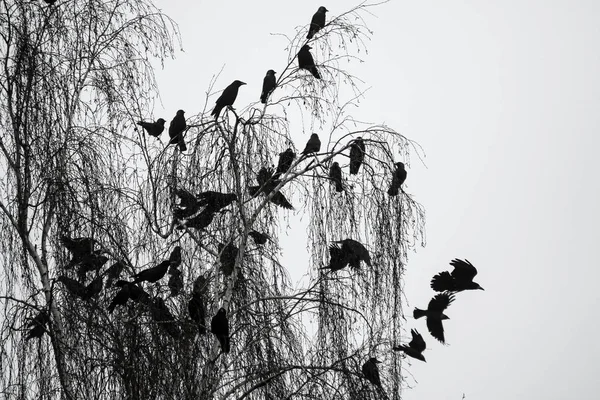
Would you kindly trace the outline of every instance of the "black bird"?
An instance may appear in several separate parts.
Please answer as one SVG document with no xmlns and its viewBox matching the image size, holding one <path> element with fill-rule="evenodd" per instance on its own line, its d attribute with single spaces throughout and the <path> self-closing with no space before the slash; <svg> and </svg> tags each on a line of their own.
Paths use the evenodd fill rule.
<svg viewBox="0 0 600 400">
<path fill-rule="evenodd" d="M 318 153 L 320 150 L 321 146 L 321 142 L 317 134 L 313 133 L 307 143 L 305 147 L 305 148 L 301 154 L 303 155 L 307 155 L 313 153 Z"/>
<path fill-rule="evenodd" d="M 78 281 L 65 276 L 58 276 L 57 281 L 61 282 L 70 293 L 74 295 L 83 299 L 87 299 L 88 290 L 85 285 L 84 285 Z"/>
<path fill-rule="evenodd" d="M 274 70 L 268 70 L 265 77 L 263 81 L 262 93 L 260 99 L 261 103 L 266 104 L 269 95 L 273 92 L 276 87 L 276 83 L 275 72 Z"/>
<path fill-rule="evenodd" d="M 150 295 L 142 289 L 139 285 L 124 280 L 120 280 L 115 283 L 116 287 L 122 288 L 126 286 L 128 287 L 129 294 L 129 298 L 133 301 L 137 303 L 147 304 L 150 300 Z"/>
<path fill-rule="evenodd" d="M 278 191 L 271 197 L 270 202 L 285 209 L 292 210 L 295 208 L 292 205 L 283 194 L 279 191 Z"/>
<path fill-rule="evenodd" d="M 212 317 L 211 324 L 211 332 L 216 336 L 219 341 L 221 348 L 224 353 L 229 353 L 230 349 L 229 324 L 226 314 L 226 310 L 224 308 L 220 308 L 215 316 Z"/>
<path fill-rule="evenodd" d="M 176 246 L 172 251 L 170 254 L 169 259 L 171 269 L 178 268 L 181 264 L 182 259 L 181 252 L 181 248 L 180 246 Z"/>
<path fill-rule="evenodd" d="M 344 254 L 345 260 L 352 267 L 357 269 L 360 268 L 360 261 L 364 261 L 368 266 L 372 266 L 371 261 L 370 254 L 368 250 L 359 242 L 355 240 L 349 238 L 335 243 L 342 243 L 341 249 Z"/>
<path fill-rule="evenodd" d="M 87 237 L 74 238 L 72 239 L 65 235 L 61 235 L 60 240 L 63 245 L 67 248 L 72 255 L 71 265 L 74 265 L 80 262 L 84 257 L 89 255 L 93 253 L 95 245 L 97 242 L 95 239 Z"/>
<path fill-rule="evenodd" d="M 215 107 L 211 113 L 215 118 L 217 120 L 222 109 L 227 106 L 232 106 L 236 99 L 238 92 L 240 86 L 247 84 L 238 80 L 234 80 L 227 88 L 226 87 L 219 98 L 217 99 Z"/>
<path fill-rule="evenodd" d="M 46 326 L 50 320 L 48 313 L 44 310 L 42 310 L 30 321 L 28 325 L 31 329 L 28 332 L 28 334 L 25 340 L 28 341 L 33 338 L 41 338 L 46 330 Z"/>
<path fill-rule="evenodd" d="M 202 192 L 197 195 L 199 202 L 200 206 L 206 207 L 205 211 L 215 213 L 228 206 L 238 199 L 236 193 L 222 193 L 214 191 L 205 191 L 207 192 Z"/>
<path fill-rule="evenodd" d="M 185 225 L 189 228 L 194 228 L 200 230 L 207 228 L 212 222 L 214 218 L 215 214 L 212 212 L 204 210 L 202 212 L 186 221 L 184 224 L 177 227 L 178 230 L 183 230 Z"/>
<path fill-rule="evenodd" d="M 446 271 L 436 274 L 431 281 L 431 287 L 434 291 L 441 292 L 447 291 L 454 292 L 459 292 L 465 290 L 475 290 L 477 289 L 484 290 L 479 284 L 472 281 L 477 274 L 477 269 L 467 260 L 454 259 L 449 264 L 455 268 L 451 273 Z"/>
<path fill-rule="evenodd" d="M 206 278 L 204 276 L 200 275 L 194 282 L 193 289 L 193 293 L 196 293 L 202 295 L 202 296 L 207 292 L 208 288 L 208 282 Z"/>
<path fill-rule="evenodd" d="M 175 208 L 173 212 L 175 218 L 181 220 L 191 216 L 197 212 L 200 208 L 200 204 L 197 198 L 191 193 L 184 189 L 179 188 L 175 192 L 176 196 L 180 199 L 179 203 Z"/>
<path fill-rule="evenodd" d="M 117 280 L 120 276 L 123 271 L 126 267 L 126 264 L 122 261 L 118 261 L 112 265 L 108 268 L 106 272 L 107 274 L 107 281 L 106 286 L 108 287 L 112 286 L 113 281 Z"/>
<path fill-rule="evenodd" d="M 169 128 L 169 135 L 171 139 L 169 144 L 178 144 L 180 151 L 184 151 L 188 149 L 185 143 L 183 134 L 186 128 L 186 121 L 184 115 L 185 112 L 182 110 L 178 110 L 175 116 L 171 122 Z"/>
<path fill-rule="evenodd" d="M 422 353 L 426 348 L 426 344 L 421 334 L 419 334 L 417 330 L 411 329 L 412 340 L 410 341 L 409 345 L 400 345 L 392 348 L 396 351 L 403 351 L 407 355 L 416 359 L 426 362 L 425 358 Z"/>
<path fill-rule="evenodd" d="M 427 311 L 416 308 L 414 309 L 413 316 L 416 320 L 424 316 L 426 317 L 426 324 L 431 335 L 442 343 L 445 343 L 444 332 L 442 321 L 449 319 L 443 312 L 454 300 L 454 297 L 451 293 L 445 292 L 434 296 L 429 303 Z"/>
<path fill-rule="evenodd" d="M 364 376 L 368 381 L 377 386 L 381 386 L 381 383 L 377 363 L 381 363 L 376 358 L 372 357 L 363 364 L 362 368 L 362 372 Z"/>
<path fill-rule="evenodd" d="M 313 16 L 311 22 L 307 37 L 306 38 L 310 40 L 317 32 L 325 26 L 325 22 L 326 14 L 328 11 L 325 7 L 321 6 L 318 10 Z"/>
<path fill-rule="evenodd" d="M 191 298 L 188 303 L 188 311 L 191 319 L 198 325 L 199 333 L 202 335 L 206 334 L 205 315 L 206 313 L 203 299 L 201 294 L 194 292 Z"/>
<path fill-rule="evenodd" d="M 407 172 L 403 163 L 399 162 L 395 163 L 396 169 L 393 173 L 391 185 L 387 193 L 391 196 L 396 196 L 401 188 L 401 186 L 405 181 L 407 177 Z"/>
<path fill-rule="evenodd" d="M 168 281 L 168 286 L 170 290 L 170 296 L 173 297 L 178 296 L 183 288 L 184 284 L 181 276 L 182 272 L 175 268 L 171 267 L 169 271 L 170 277 Z"/>
<path fill-rule="evenodd" d="M 269 237 L 266 234 L 253 230 L 248 233 L 248 234 L 253 240 L 257 245 L 264 245 L 267 241 Z"/>
<path fill-rule="evenodd" d="M 356 175 L 358 172 L 362 163 L 363 163 L 365 155 L 365 150 L 366 150 L 364 141 L 360 136 L 351 144 L 350 151 L 350 174 Z"/>
<path fill-rule="evenodd" d="M 91 271 L 97 271 L 108 261 L 108 257 L 101 255 L 99 250 L 93 253 L 85 256 L 79 261 L 79 265 L 78 274 L 82 282 L 85 278 L 85 275 Z"/>
<path fill-rule="evenodd" d="M 278 179 L 276 179 L 271 168 L 262 167 L 257 175 L 258 186 L 249 186 L 248 189 L 251 196 L 254 197 L 261 193 L 267 196 L 282 182 Z M 288 209 L 293 209 L 293 207 L 284 195 L 280 191 L 276 191 L 270 199 L 270 202 L 281 207 Z"/>
<path fill-rule="evenodd" d="M 165 276 L 171 263 L 168 259 L 155 266 L 144 270 L 132 276 L 136 279 L 134 279 L 133 284 L 140 282 L 146 281 L 151 283 L 155 283 Z"/>
<path fill-rule="evenodd" d="M 278 178 L 283 174 L 284 174 L 289 170 L 292 165 L 296 155 L 290 147 L 283 152 L 279 154 L 279 157 L 277 169 L 275 175 L 273 176 L 276 180 Z"/>
<path fill-rule="evenodd" d="M 330 262 L 328 266 L 321 268 L 322 269 L 330 269 L 331 271 L 335 271 L 343 269 L 348 263 L 347 258 L 346 260 L 345 254 L 339 246 L 335 245 L 331 245 L 329 248 Z"/>
<path fill-rule="evenodd" d="M 107 309 L 110 313 L 112 313 L 117 305 L 125 305 L 130 297 L 130 285 L 131 284 L 127 283 L 122 286 L 113 299 L 109 305 Z"/>
<path fill-rule="evenodd" d="M 221 265 L 221 270 L 226 276 L 230 276 L 232 274 L 235 264 L 239 249 L 231 243 L 227 244 L 226 246 L 220 243 L 219 243 L 217 247 L 220 254 L 219 258 Z"/>
<path fill-rule="evenodd" d="M 161 118 L 160 118 L 155 122 L 149 122 L 139 121 L 136 123 L 140 126 L 150 135 L 157 138 L 161 135 L 164 130 L 165 120 Z"/>
<path fill-rule="evenodd" d="M 55 4 L 57 0 L 43 0 L 46 4 L 50 5 L 54 5 Z"/>
<path fill-rule="evenodd" d="M 299 68 L 308 70 L 316 79 L 321 79 L 320 75 L 315 64 L 313 57 L 309 50 L 313 48 L 308 45 L 304 45 L 301 49 L 298 54 L 298 58 Z"/>
<path fill-rule="evenodd" d="M 342 179 L 342 172 L 338 162 L 333 162 L 330 168 L 329 173 L 329 177 L 331 180 L 331 182 L 335 184 L 335 188 L 336 192 L 342 192 L 343 190 Z"/>
<path fill-rule="evenodd" d="M 152 317 L 159 325 L 162 329 L 175 339 L 181 338 L 181 331 L 177 325 L 174 317 L 164 302 L 163 298 L 157 297 L 151 305 L 150 309 Z"/>
<path fill-rule="evenodd" d="M 98 275 L 91 283 L 86 286 L 86 298 L 89 299 L 98 295 L 101 291 L 103 287 L 103 275 L 99 274 Z"/>
</svg>

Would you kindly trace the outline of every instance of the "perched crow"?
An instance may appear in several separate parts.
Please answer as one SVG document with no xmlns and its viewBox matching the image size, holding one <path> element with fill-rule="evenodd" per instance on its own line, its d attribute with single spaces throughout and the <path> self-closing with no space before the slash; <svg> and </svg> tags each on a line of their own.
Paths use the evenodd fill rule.
<svg viewBox="0 0 600 400">
<path fill-rule="evenodd" d="M 377 386 L 381 386 L 381 383 L 377 363 L 381 363 L 376 358 L 372 357 L 362 365 L 362 372 L 365 378 L 373 384 Z"/>
<path fill-rule="evenodd" d="M 229 326 L 228 320 L 226 315 L 226 311 L 224 308 L 220 308 L 215 316 L 212 317 L 211 324 L 211 332 L 216 336 L 219 341 L 223 353 L 229 353 L 230 349 Z"/>
<path fill-rule="evenodd" d="M 184 115 L 185 112 L 182 110 L 178 110 L 175 116 L 171 122 L 169 128 L 169 135 L 171 139 L 169 144 L 178 144 L 180 151 L 184 151 L 188 149 L 185 143 L 183 133 L 186 128 L 186 121 Z"/>
<path fill-rule="evenodd" d="M 477 289 L 484 290 L 478 283 L 473 282 L 473 278 L 477 275 L 477 269 L 467 260 L 454 259 L 450 263 L 455 269 L 450 273 L 445 271 L 435 275 L 431 281 L 431 287 L 434 291 L 441 292 L 447 291 L 454 292 L 459 292 L 465 290 L 473 290 Z"/>
<path fill-rule="evenodd" d="M 80 262 L 84 257 L 89 255 L 93 253 L 95 245 L 97 242 L 95 239 L 87 237 L 74 238 L 72 239 L 64 235 L 61 235 L 60 240 L 63 245 L 67 248 L 72 255 L 71 265 L 74 265 Z"/>
<path fill-rule="evenodd" d="M 175 339 L 181 338 L 181 331 L 177 325 L 174 317 L 164 302 L 162 298 L 158 297 L 151 305 L 150 310 L 153 318 L 165 332 Z"/>
<path fill-rule="evenodd" d="M 363 163 L 365 155 L 365 144 L 362 138 L 358 137 L 352 144 L 350 148 L 350 174 L 356 175 L 358 172 L 362 163 Z"/>
<path fill-rule="evenodd" d="M 194 292 L 191 298 L 188 303 L 188 310 L 190 317 L 198 326 L 199 333 L 202 335 L 206 334 L 205 315 L 206 314 L 204 302 L 201 294 Z"/>
<path fill-rule="evenodd" d="M 429 303 L 427 310 L 414 309 L 413 316 L 416 320 L 424 316 L 426 317 L 426 324 L 431 335 L 442 343 L 445 343 L 444 332 L 442 321 L 450 318 L 442 312 L 454 301 L 454 296 L 447 292 L 441 293 L 434 296 Z"/>
<path fill-rule="evenodd" d="M 227 88 L 225 88 L 220 97 L 216 100 L 216 105 L 211 114 L 215 117 L 215 120 L 217 120 L 222 109 L 227 106 L 232 106 L 236 99 L 238 92 L 240 86 L 247 84 L 238 80 L 234 80 Z"/>
<path fill-rule="evenodd" d="M 180 203 L 176 207 L 173 212 L 174 218 L 181 220 L 191 216 L 197 212 L 200 208 L 200 204 L 197 198 L 191 193 L 184 189 L 177 189 L 175 192 L 176 196 L 180 199 Z"/>
<path fill-rule="evenodd" d="M 307 37 L 306 38 L 310 40 L 317 32 L 325 26 L 325 22 L 326 14 L 328 11 L 325 7 L 321 6 L 318 10 L 313 16 L 311 22 Z"/>
<path fill-rule="evenodd" d="M 304 45 L 301 49 L 298 54 L 298 58 L 299 68 L 308 70 L 316 79 L 321 79 L 321 77 L 314 62 L 313 57 L 309 50 L 313 48 L 308 45 Z"/>
<path fill-rule="evenodd" d="M 335 243 L 342 243 L 341 249 L 344 254 L 345 260 L 351 267 L 356 268 L 360 268 L 360 261 L 364 261 L 367 265 L 372 266 L 369 251 L 359 242 L 355 240 L 349 238 Z"/>
<path fill-rule="evenodd" d="M 201 295 L 204 296 L 208 289 L 208 282 L 206 278 L 204 276 L 200 275 L 194 282 L 193 289 L 193 293 L 196 293 Z"/>
<path fill-rule="evenodd" d="M 173 297 L 178 296 L 183 288 L 184 284 L 181 276 L 182 272 L 177 269 L 172 267 L 169 272 L 170 276 L 171 275 L 168 281 L 168 286 L 170 289 L 170 296 Z"/>
<path fill-rule="evenodd" d="M 50 320 L 48 313 L 44 310 L 42 310 L 30 321 L 28 325 L 31 329 L 28 332 L 28 334 L 25 340 L 28 341 L 33 338 L 41 338 L 46 330 L 46 326 Z"/>
<path fill-rule="evenodd" d="M 99 250 L 93 253 L 85 256 L 79 261 L 79 266 L 78 273 L 82 280 L 84 280 L 86 273 L 92 271 L 97 271 L 108 261 L 108 257 L 101 255 Z"/>
<path fill-rule="evenodd" d="M 255 230 L 253 230 L 248 233 L 249 235 L 257 245 L 264 245 L 267 241 L 269 237 L 265 234 L 259 232 Z"/>
<path fill-rule="evenodd" d="M 219 258 L 221 265 L 221 270 L 226 276 L 230 276 L 232 274 L 235 264 L 239 249 L 231 243 L 227 244 L 226 246 L 220 243 L 219 243 L 217 247 L 220 254 Z"/>
<path fill-rule="evenodd" d="M 403 163 L 399 162 L 395 163 L 396 169 L 393 173 L 391 185 L 387 193 L 391 196 L 396 196 L 401 186 L 405 181 L 407 177 L 407 172 Z"/>
<path fill-rule="evenodd" d="M 412 339 L 408 345 L 400 345 L 392 348 L 396 351 L 403 351 L 407 355 L 416 359 L 426 362 L 425 358 L 422 353 L 426 348 L 426 344 L 421 334 L 419 334 L 417 330 L 411 328 Z"/>
<path fill-rule="evenodd" d="M 335 245 L 332 245 L 329 247 L 330 261 L 329 265 L 320 269 L 330 269 L 331 271 L 335 271 L 343 269 L 348 263 L 347 258 L 346 260 L 345 254 L 339 246 Z"/>
<path fill-rule="evenodd" d="M 131 282 L 120 280 L 115 283 L 116 287 L 124 288 L 126 285 L 128 289 L 128 295 L 131 300 L 137 303 L 147 304 L 150 300 L 150 295 L 146 292 L 138 285 Z"/>
<path fill-rule="evenodd" d="M 275 179 L 272 168 L 261 167 L 257 177 L 258 186 L 249 186 L 248 189 L 251 196 L 254 197 L 261 193 L 267 196 L 282 182 L 279 179 Z M 288 209 L 293 209 L 293 207 L 286 198 L 279 190 L 270 198 L 270 202 L 281 207 Z"/>
<path fill-rule="evenodd" d="M 139 125 L 150 135 L 154 137 L 159 137 L 162 133 L 164 130 L 164 125 L 166 121 L 164 119 L 160 118 L 155 122 L 147 122 L 141 121 L 137 122 L 137 125 Z"/>
<path fill-rule="evenodd" d="M 109 305 L 107 309 L 110 313 L 112 313 L 117 305 L 125 305 L 130 297 L 130 285 L 128 282 L 126 285 L 125 283 L 117 293 Z"/>
<path fill-rule="evenodd" d="M 264 79 L 263 82 L 262 92 L 260 97 L 261 103 L 266 104 L 269 96 L 274 90 L 276 88 L 276 84 L 275 71 L 273 70 L 268 70 Z"/>
<path fill-rule="evenodd" d="M 89 283 L 86 287 L 87 294 L 86 295 L 87 299 L 89 299 L 98 295 L 101 291 L 103 287 L 103 275 L 99 274 L 98 275 L 90 284 Z"/>
<path fill-rule="evenodd" d="M 183 230 L 185 225 L 189 228 L 194 228 L 200 230 L 207 228 L 212 222 L 215 214 L 212 212 L 204 210 L 202 212 L 186 221 L 184 224 L 177 227 L 178 230 Z"/>
<path fill-rule="evenodd" d="M 140 282 L 146 281 L 151 283 L 155 283 L 165 276 L 170 265 L 170 260 L 165 260 L 156 266 L 144 270 L 132 276 L 136 279 L 134 279 L 133 284 Z"/>
<path fill-rule="evenodd" d="M 271 197 L 270 202 L 276 205 L 289 210 L 293 210 L 294 208 L 292 205 L 283 194 L 279 191 L 278 191 Z"/>
<path fill-rule="evenodd" d="M 331 182 L 335 184 L 335 188 L 336 192 L 342 192 L 343 190 L 342 179 L 342 172 L 338 162 L 333 162 L 330 168 L 329 173 L 329 177 L 331 180 Z"/>
<path fill-rule="evenodd" d="M 237 200 L 237 195 L 233 193 L 222 193 L 214 191 L 205 191 L 207 192 L 202 192 L 197 195 L 199 202 L 200 206 L 206 207 L 204 211 L 207 212 L 215 213 L 228 206 Z"/>
<path fill-rule="evenodd" d="M 181 264 L 182 259 L 181 252 L 181 248 L 180 246 L 176 246 L 172 251 L 170 254 L 169 259 L 171 269 L 178 268 Z"/>
<path fill-rule="evenodd" d="M 283 152 L 279 154 L 278 166 L 275 175 L 272 177 L 275 179 L 279 178 L 281 175 L 286 173 L 290 168 L 296 156 L 296 155 L 290 147 Z"/>
<path fill-rule="evenodd" d="M 46 4 L 50 5 L 54 5 L 55 4 L 57 0 L 43 0 Z"/>
<path fill-rule="evenodd" d="M 318 136 L 318 135 L 313 133 L 307 143 L 305 148 L 301 154 L 303 155 L 307 155 L 313 153 L 318 153 L 320 150 L 321 146 L 321 142 Z"/>
<path fill-rule="evenodd" d="M 120 276 L 124 269 L 125 269 L 126 265 L 123 261 L 117 261 L 117 262 L 110 266 L 107 270 L 107 277 L 108 275 L 106 286 L 108 287 L 112 286 L 113 281 L 117 280 Z"/>
<path fill-rule="evenodd" d="M 84 285 L 78 281 L 65 276 L 58 276 L 57 281 L 61 282 L 70 293 L 85 300 L 87 299 L 88 291 L 85 285 Z"/>
</svg>

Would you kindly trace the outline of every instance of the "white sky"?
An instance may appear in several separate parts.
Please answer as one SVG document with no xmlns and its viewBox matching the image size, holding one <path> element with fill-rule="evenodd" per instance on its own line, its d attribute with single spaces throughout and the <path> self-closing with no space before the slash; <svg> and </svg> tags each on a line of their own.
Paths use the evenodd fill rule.
<svg viewBox="0 0 600 400">
<path fill-rule="evenodd" d="M 357 113 L 364 121 L 385 122 L 424 147 L 427 167 L 413 159 L 405 189 L 426 207 L 428 244 L 409 258 L 406 286 L 410 307 L 425 307 L 433 293 L 428 284 L 433 274 L 449 268 L 448 263 L 454 257 L 470 259 L 479 269 L 478 281 L 487 291 L 459 294 L 447 313 L 452 319 L 445 324 L 449 346 L 442 346 L 429 336 L 424 321 L 409 318 L 407 328 L 415 327 L 425 335 L 427 364 L 415 361 L 409 369 L 418 383 L 404 394 L 406 400 L 462 399 L 523 399 L 597 399 L 600 384 L 597 378 L 600 348 L 596 332 L 600 294 L 596 291 L 600 277 L 597 249 L 600 204 L 598 170 L 593 159 L 599 146 L 600 104 L 600 1 L 459 1 L 394 1 L 373 10 L 377 17 L 366 19 L 374 33 L 364 64 L 347 67 L 372 87 Z M 292 33 L 295 26 L 307 24 L 319 5 L 325 5 L 333 16 L 348 9 L 351 3 L 337 0 L 324 3 L 268 1 L 158 1 L 157 5 L 180 25 L 185 49 L 158 74 L 164 109 L 157 107 L 154 114 L 169 121 L 180 107 L 190 116 L 204 108 L 205 92 L 212 76 L 225 66 L 215 89 L 220 90 L 237 78 L 249 84 L 241 88 L 235 105 L 242 106 L 258 100 L 266 69 L 282 70 L 286 57 L 284 40 L 269 33 Z M 306 138 L 300 138 L 295 144 L 300 147 Z"/>
</svg>

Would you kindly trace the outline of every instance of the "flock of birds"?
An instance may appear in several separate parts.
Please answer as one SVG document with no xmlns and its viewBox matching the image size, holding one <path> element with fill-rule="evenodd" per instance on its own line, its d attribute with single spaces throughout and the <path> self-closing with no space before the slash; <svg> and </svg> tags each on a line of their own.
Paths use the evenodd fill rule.
<svg viewBox="0 0 600 400">
<path fill-rule="evenodd" d="M 117 261 L 103 273 L 98 272 L 108 260 L 97 240 L 88 237 L 72 238 L 62 235 L 61 242 L 73 257 L 65 269 L 78 268 L 78 280 L 63 275 L 57 278 L 71 294 L 88 302 L 103 290 L 103 278 L 107 275 L 107 286 L 113 286 L 119 289 L 106 309 L 111 313 L 119 306 L 125 306 L 129 300 L 147 306 L 153 319 L 171 336 L 177 340 L 182 334 L 175 318 L 160 296 L 153 298 L 142 288 L 141 283 L 157 283 L 169 273 L 168 286 L 173 297 L 179 295 L 184 286 L 179 268 L 181 261 L 181 247 L 175 247 L 167 260 L 133 275 L 131 281 L 119 280 L 120 275 L 126 267 L 125 261 Z M 432 298 L 426 310 L 415 308 L 413 315 L 415 319 L 425 317 L 428 330 L 432 336 L 445 344 L 442 320 L 450 319 L 443 313 L 453 301 L 455 293 L 466 290 L 483 289 L 473 279 L 477 273 L 476 268 L 468 261 L 453 259 L 450 264 L 455 268 L 452 272 L 444 271 L 434 276 L 431 282 L 432 289 L 439 293 Z M 184 189 L 178 189 L 174 192 L 180 201 L 173 211 L 174 219 L 180 222 L 178 229 L 193 228 L 201 230 L 209 226 L 216 214 L 220 213 L 237 199 L 237 194 L 208 191 L 195 195 Z M 279 189 L 282 177 L 291 167 L 296 155 L 290 147 L 279 154 L 277 170 L 262 167 L 257 176 L 258 186 L 249 186 L 248 190 L 252 198 L 261 194 L 272 197 L 268 201 L 287 209 L 294 209 Z M 330 263 L 324 268 L 336 272 L 348 266 L 359 269 L 361 261 L 371 266 L 370 252 L 358 241 L 349 238 L 335 242 L 329 247 Z M 190 320 L 196 326 L 199 334 L 206 335 L 206 294 L 209 282 L 201 275 L 194 283 L 192 294 L 187 306 Z M 228 318 L 225 308 L 220 308 L 211 320 L 210 329 L 219 342 L 223 353 L 228 353 L 231 349 Z M 169 125 L 170 144 L 177 144 L 182 152 L 188 150 L 183 137 L 187 127 L 183 109 L 179 110 Z M 246 83 L 236 80 L 225 89 L 217 100 L 211 115 L 217 120 L 223 108 L 232 107 L 241 86 Z M 425 361 L 423 354 L 427 344 L 416 329 L 411 329 L 412 340 L 406 345 L 393 346 L 393 350 L 400 351 L 413 358 Z M 218 248 L 221 271 L 227 276 L 232 274 L 239 250 L 232 242 L 226 245 L 219 243 Z M 350 143 L 350 174 L 357 175 L 366 153 L 366 145 L 360 137 Z M 47 330 L 49 315 L 44 309 L 28 324 L 29 330 L 26 339 L 41 338 Z M 322 79 L 310 52 L 311 46 L 304 44 L 297 55 L 299 68 L 308 70 L 316 79 Z M 397 196 L 407 176 L 403 162 L 397 162 L 388 191 L 389 196 Z M 382 386 L 377 365 L 379 361 L 372 356 L 362 366 L 362 375 L 375 386 Z M 327 8 L 320 7 L 312 19 L 307 37 L 308 41 L 325 26 Z M 268 70 L 264 79 L 260 101 L 265 104 L 276 86 L 275 70 Z M 336 162 L 330 165 L 329 178 L 337 193 L 344 190 L 341 166 Z M 160 118 L 155 122 L 138 121 L 139 125 L 151 136 L 158 137 L 164 130 L 165 120 Z M 320 152 L 321 142 L 317 134 L 312 134 L 301 154 L 305 156 Z M 253 230 L 248 233 L 257 246 L 265 244 L 269 237 L 263 233 Z M 96 270 L 97 276 L 88 284 L 84 285 L 87 273 Z"/>
</svg>

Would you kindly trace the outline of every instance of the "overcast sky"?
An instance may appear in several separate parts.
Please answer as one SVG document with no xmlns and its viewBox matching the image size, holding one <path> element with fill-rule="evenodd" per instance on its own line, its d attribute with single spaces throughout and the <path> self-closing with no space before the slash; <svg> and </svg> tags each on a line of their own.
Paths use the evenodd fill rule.
<svg viewBox="0 0 600 400">
<path fill-rule="evenodd" d="M 425 335 L 427 363 L 412 362 L 413 388 L 404 392 L 405 400 L 461 399 L 463 392 L 467 400 L 564 399 L 598 399 L 600 343 L 597 339 L 600 271 L 599 254 L 599 170 L 593 158 L 599 150 L 600 112 L 600 1 L 481 0 L 477 1 L 420 0 L 416 1 L 393 1 L 372 10 L 376 16 L 366 20 L 374 32 L 364 64 L 348 66 L 371 87 L 356 113 L 364 120 L 387 123 L 424 147 L 426 167 L 413 159 L 405 189 L 427 208 L 427 246 L 410 255 L 405 279 L 410 308 L 426 306 L 433 293 L 428 284 L 433 274 L 449 268 L 448 262 L 455 257 L 469 259 L 479 269 L 478 281 L 487 291 L 459 294 L 447 313 L 452 319 L 445 324 L 448 346 L 442 346 L 428 335 L 424 321 L 409 318 L 407 328 L 416 327 Z M 157 5 L 180 25 L 185 50 L 158 72 L 162 101 L 154 113 L 169 121 L 180 107 L 192 116 L 204 108 L 205 92 L 212 77 L 225 66 L 215 88 L 220 90 L 236 78 L 249 83 L 241 89 L 235 105 L 245 105 L 258 100 L 265 70 L 283 68 L 286 58 L 285 41 L 270 33 L 294 34 L 294 27 L 307 23 L 320 4 L 328 7 L 331 17 L 348 10 L 353 3 L 337 0 L 324 3 L 269 1 L 157 1 Z"/>
</svg>

